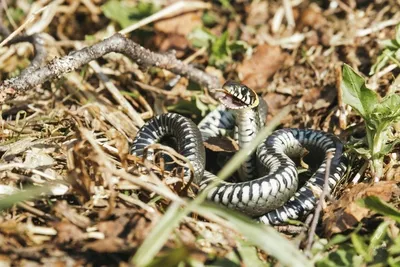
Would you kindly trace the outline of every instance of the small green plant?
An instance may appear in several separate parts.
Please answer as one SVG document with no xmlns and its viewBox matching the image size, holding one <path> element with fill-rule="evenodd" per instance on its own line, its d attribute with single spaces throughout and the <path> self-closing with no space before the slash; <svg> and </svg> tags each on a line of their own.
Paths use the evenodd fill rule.
<svg viewBox="0 0 400 267">
<path fill-rule="evenodd" d="M 111 20 L 117 22 L 121 28 L 125 28 L 134 23 L 155 13 L 159 8 L 151 2 L 142 1 L 138 1 L 135 5 L 130 1 L 124 1 L 110 0 L 105 3 L 101 8 L 105 16 Z"/>
<path fill-rule="evenodd" d="M 357 151 L 371 161 L 371 170 L 376 181 L 383 176 L 383 157 L 389 153 L 398 141 L 393 138 L 391 129 L 394 123 L 400 121 L 400 96 L 393 93 L 391 93 L 382 98 L 374 91 L 367 88 L 363 77 L 355 72 L 350 66 L 345 64 L 343 68 L 343 77 L 341 86 L 343 93 L 343 99 L 344 103 L 348 104 L 358 112 L 364 120 L 365 125 L 368 149 L 358 149 Z"/>
<path fill-rule="evenodd" d="M 385 217 L 385 218 L 374 231 L 367 234 L 365 232 L 361 234 L 359 233 L 363 226 L 361 223 L 351 234 L 337 234 L 329 240 L 321 239 L 313 246 L 313 253 L 317 260 L 316 267 L 339 266 L 389 266 L 391 267 L 400 266 L 400 237 L 392 230 L 397 228 L 391 221 L 400 222 L 400 212 L 397 208 L 375 196 L 369 196 L 358 201 L 359 205 L 369 209 Z"/>
<path fill-rule="evenodd" d="M 215 35 L 205 28 L 198 28 L 189 34 L 188 38 L 191 42 L 193 46 L 200 48 L 203 47 L 208 47 L 210 56 L 209 59 L 209 63 L 219 68 L 223 69 L 227 64 L 232 62 L 232 55 L 235 53 L 241 53 L 250 54 L 252 53 L 252 49 L 250 45 L 243 41 L 239 40 L 230 41 L 228 32 L 226 31 L 220 36 Z"/>
<path fill-rule="evenodd" d="M 399 24 L 396 28 L 395 38 L 393 39 L 389 39 L 381 41 L 380 44 L 381 45 L 386 48 L 381 52 L 381 53 L 377 59 L 376 63 L 371 67 L 370 75 L 372 75 L 378 72 L 383 68 L 390 62 L 394 63 L 400 67 L 400 26 Z"/>
</svg>

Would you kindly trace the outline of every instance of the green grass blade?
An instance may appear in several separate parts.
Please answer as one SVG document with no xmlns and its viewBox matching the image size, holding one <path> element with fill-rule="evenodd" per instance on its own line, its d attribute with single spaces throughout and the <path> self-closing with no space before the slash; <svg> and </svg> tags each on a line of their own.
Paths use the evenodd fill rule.
<svg viewBox="0 0 400 267">
<path fill-rule="evenodd" d="M 291 109 L 291 106 L 286 106 L 270 121 L 266 127 L 262 128 L 251 143 L 246 148 L 238 151 L 227 163 L 222 170 L 218 173 L 218 177 L 222 180 L 224 180 L 234 173 L 245 160 L 247 157 L 250 151 L 254 152 L 260 143 L 268 137 L 272 132 L 280 123 L 282 119 L 288 115 Z"/>
<path fill-rule="evenodd" d="M 3 210 L 9 208 L 15 204 L 24 201 L 39 197 L 41 194 L 50 192 L 51 187 L 50 185 L 46 185 L 44 186 L 40 186 L 30 187 L 26 189 L 16 193 L 9 195 L 3 196 L 5 197 L 0 198 L 0 210 Z"/>
<path fill-rule="evenodd" d="M 195 209 L 198 214 L 208 214 L 213 213 L 224 218 L 251 243 L 276 258 L 279 262 L 285 266 L 302 267 L 313 266 L 313 264 L 303 255 L 301 251 L 288 240 L 283 237 L 274 229 L 270 226 L 259 224 L 246 217 L 243 215 L 228 209 L 224 209 L 213 204 L 203 204 Z"/>
<path fill-rule="evenodd" d="M 169 207 L 167 211 L 158 223 L 152 230 L 145 240 L 139 248 L 131 260 L 131 263 L 135 266 L 146 266 L 154 259 L 156 255 L 161 249 L 168 239 L 172 232 L 179 224 L 186 214 L 184 210 L 180 210 L 180 205 L 176 203 L 172 203 Z"/>
</svg>

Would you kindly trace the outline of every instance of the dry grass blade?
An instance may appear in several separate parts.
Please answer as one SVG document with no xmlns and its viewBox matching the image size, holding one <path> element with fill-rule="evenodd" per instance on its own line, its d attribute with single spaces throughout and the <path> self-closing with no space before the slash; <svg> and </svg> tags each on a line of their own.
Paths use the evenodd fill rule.
<svg viewBox="0 0 400 267">
<path fill-rule="evenodd" d="M 150 16 L 149 16 L 142 20 L 118 32 L 125 35 L 143 26 L 161 19 L 169 17 L 187 12 L 193 11 L 201 9 L 210 9 L 212 4 L 199 1 L 195 1 L 187 2 L 183 1 L 179 1 L 175 3 Z"/>
</svg>

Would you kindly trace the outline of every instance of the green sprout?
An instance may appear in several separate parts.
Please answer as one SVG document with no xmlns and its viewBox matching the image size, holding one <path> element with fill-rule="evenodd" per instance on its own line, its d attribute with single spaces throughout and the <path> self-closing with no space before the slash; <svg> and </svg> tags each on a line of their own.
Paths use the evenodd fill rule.
<svg viewBox="0 0 400 267">
<path fill-rule="evenodd" d="M 400 96 L 394 93 L 390 93 L 381 99 L 379 95 L 374 91 L 367 88 L 364 78 L 353 70 L 350 66 L 345 64 L 343 68 L 343 77 L 341 86 L 343 93 L 343 101 L 357 111 L 364 120 L 368 147 L 368 150 L 357 150 L 371 161 L 371 170 L 376 182 L 384 175 L 383 160 L 384 156 L 389 153 L 397 142 L 392 136 L 392 129 L 394 124 L 400 120 Z"/>
</svg>

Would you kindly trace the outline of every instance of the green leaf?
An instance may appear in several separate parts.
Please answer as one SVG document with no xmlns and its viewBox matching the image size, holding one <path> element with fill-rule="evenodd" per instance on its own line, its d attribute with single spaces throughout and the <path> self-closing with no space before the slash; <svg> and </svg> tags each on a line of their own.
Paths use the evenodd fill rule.
<svg viewBox="0 0 400 267">
<path fill-rule="evenodd" d="M 397 236 L 395 240 L 394 238 L 394 243 L 388 250 L 391 255 L 400 254 L 400 236 Z"/>
<path fill-rule="evenodd" d="M 343 99 L 344 103 L 349 105 L 353 107 L 364 119 L 368 118 L 371 112 L 375 107 L 378 103 L 378 95 L 373 91 L 369 89 L 365 86 L 365 82 L 363 77 L 356 73 L 349 65 L 345 64 L 343 67 L 343 77 L 341 85 L 342 90 L 343 94 Z"/>
<path fill-rule="evenodd" d="M 229 49 L 230 49 L 232 54 L 237 53 L 244 53 L 249 56 L 251 55 L 253 50 L 251 46 L 246 42 L 239 40 L 237 40 L 229 45 Z"/>
<path fill-rule="evenodd" d="M 380 159 L 381 158 L 387 155 L 393 150 L 396 145 L 400 143 L 400 139 L 396 139 L 396 140 L 388 144 L 384 144 L 382 149 L 381 150 L 377 155 Z"/>
<path fill-rule="evenodd" d="M 361 199 L 357 201 L 359 205 L 360 205 L 376 212 L 383 215 L 387 216 L 391 218 L 397 222 L 400 223 L 400 211 L 395 208 L 388 203 L 380 199 L 379 197 L 375 196 L 368 196 L 367 198 Z"/>
<path fill-rule="evenodd" d="M 353 261 L 355 256 L 356 256 L 356 252 L 353 247 L 348 244 L 347 244 L 330 253 L 324 258 L 318 261 L 316 264 L 317 267 L 327 267 L 346 266 L 355 266 Z"/>
<path fill-rule="evenodd" d="M 372 260 L 372 255 L 369 254 L 367 245 L 366 244 L 362 238 L 355 233 L 352 233 L 351 235 L 351 239 L 354 247 L 358 254 L 360 254 L 368 262 Z"/>
<path fill-rule="evenodd" d="M 395 41 L 398 43 L 396 44 L 400 44 L 400 25 L 399 23 L 396 27 L 395 34 Z"/>
<path fill-rule="evenodd" d="M 374 250 L 376 250 L 381 245 L 383 241 L 386 236 L 389 223 L 388 221 L 384 221 L 379 225 L 370 238 L 369 250 L 369 254 L 373 254 Z"/>
<path fill-rule="evenodd" d="M 350 239 L 350 235 L 344 235 L 338 234 L 334 236 L 328 243 L 328 244 L 324 247 L 328 249 L 329 248 L 335 245 L 343 243 L 349 240 Z"/>
<path fill-rule="evenodd" d="M 391 94 L 382 99 L 382 100 L 379 105 L 376 105 L 372 112 L 372 118 L 380 122 L 381 123 L 390 123 L 395 122 L 400 120 L 400 95 L 395 94 Z"/>
<path fill-rule="evenodd" d="M 152 260 L 160 250 L 169 238 L 174 229 L 178 226 L 180 222 L 186 214 L 180 210 L 179 204 L 173 202 L 169 207 L 167 211 L 161 219 L 155 226 L 138 249 L 130 262 L 136 266 L 148 266 Z"/>
<path fill-rule="evenodd" d="M 141 19 L 149 16 L 157 11 L 157 8 L 150 2 L 139 2 L 135 5 L 129 4 L 133 2 L 127 1 L 110 0 L 105 3 L 101 8 L 105 16 L 111 20 L 115 21 L 119 24 L 121 28 L 124 28 L 134 23 L 135 23 Z"/>
<path fill-rule="evenodd" d="M 370 158 L 371 156 L 371 151 L 369 149 L 361 147 L 350 147 L 350 149 L 354 151 L 360 155 L 367 157 L 365 158 Z"/>
<path fill-rule="evenodd" d="M 210 106 L 203 103 L 198 96 L 194 96 L 190 101 L 185 100 L 181 100 L 176 103 L 176 104 L 168 106 L 167 108 L 169 112 L 174 112 L 182 114 L 187 116 L 191 116 L 192 119 L 199 119 L 205 116 L 210 110 Z"/>
<path fill-rule="evenodd" d="M 373 75 L 378 72 L 386 66 L 390 58 L 389 55 L 393 55 L 394 57 L 395 52 L 388 49 L 386 49 L 382 54 L 378 56 L 376 63 L 372 65 L 369 75 Z"/>
<path fill-rule="evenodd" d="M 188 35 L 188 39 L 191 43 L 194 46 L 199 48 L 204 47 L 210 47 L 212 42 L 213 42 L 216 40 L 216 36 L 214 35 L 206 29 L 204 28 L 196 28 Z"/>
<path fill-rule="evenodd" d="M 211 55 L 209 60 L 210 64 L 214 65 L 217 67 L 224 67 L 226 63 L 230 62 L 231 60 L 231 51 L 228 44 L 229 34 L 226 30 L 220 37 L 215 40 L 211 47 Z"/>
<path fill-rule="evenodd" d="M 243 260 L 243 265 L 246 266 L 251 266 L 258 267 L 256 266 L 265 267 L 267 264 L 265 262 L 261 261 L 258 255 L 256 248 L 253 246 L 244 241 L 240 240 L 238 242 L 238 252 L 240 253 L 241 257 Z"/>
<path fill-rule="evenodd" d="M 190 252 L 187 247 L 182 246 L 184 247 L 180 247 L 169 250 L 163 255 L 152 260 L 146 267 L 153 267 L 172 266 L 179 266 L 180 263 L 185 263 L 189 261 L 190 257 Z"/>
<path fill-rule="evenodd" d="M 31 187 L 16 193 L 9 195 L 0 198 L 0 210 L 3 210 L 9 208 L 15 204 L 19 203 L 20 202 L 32 199 L 40 196 L 41 194 L 46 193 L 50 193 L 51 187 L 50 185 L 45 185 L 43 186 L 37 186 Z"/>
<path fill-rule="evenodd" d="M 202 16 L 202 21 L 204 25 L 204 26 L 208 27 L 212 27 L 216 25 L 218 21 L 218 14 L 212 11 L 205 11 Z"/>
</svg>

